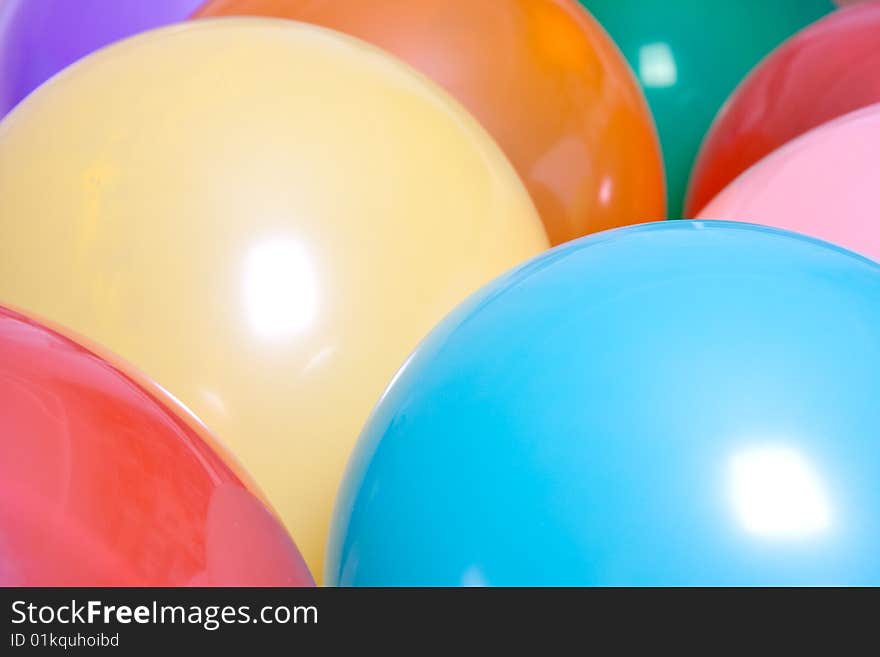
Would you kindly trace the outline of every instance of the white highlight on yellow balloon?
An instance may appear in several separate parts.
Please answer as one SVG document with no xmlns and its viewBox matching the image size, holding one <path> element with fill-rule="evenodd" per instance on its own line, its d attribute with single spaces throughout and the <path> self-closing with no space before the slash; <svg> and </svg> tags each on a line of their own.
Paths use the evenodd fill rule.
<svg viewBox="0 0 880 657">
<path fill-rule="evenodd" d="M 729 476 L 731 498 L 740 523 L 747 532 L 768 538 L 800 538 L 824 533 L 831 526 L 832 510 L 824 482 L 801 452 L 786 446 L 772 444 L 751 447 L 738 452 L 731 458 Z"/>
<path fill-rule="evenodd" d="M 247 317 L 253 329 L 261 336 L 268 338 L 283 338 L 309 327 L 316 315 L 318 302 L 318 286 L 316 276 L 306 251 L 300 243 L 287 239 L 278 239 L 259 244 L 251 249 L 246 258 L 243 281 Z"/>
<path fill-rule="evenodd" d="M 384 52 L 335 32 L 292 21 L 249 18 L 185 23 L 134 37 L 97 52 L 44 85 L 2 122 L 0 143 L 0 299 L 68 329 L 123 359 L 178 397 L 250 472 L 293 536 L 314 575 L 319 577 L 334 498 L 350 452 L 370 411 L 396 369 L 429 330 L 468 295 L 503 272 L 547 248 L 547 236 L 527 192 L 509 162 L 473 117 L 433 84 Z"/>
</svg>

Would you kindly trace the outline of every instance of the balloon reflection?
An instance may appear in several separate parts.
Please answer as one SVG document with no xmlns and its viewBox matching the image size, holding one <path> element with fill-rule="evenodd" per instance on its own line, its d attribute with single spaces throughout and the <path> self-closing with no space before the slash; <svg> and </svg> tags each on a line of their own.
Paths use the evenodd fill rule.
<svg viewBox="0 0 880 657">
<path fill-rule="evenodd" d="M 668 44 L 662 43 L 652 43 L 644 45 L 639 48 L 639 76 L 644 86 L 658 88 L 675 86 L 678 78 L 676 63 L 673 53 Z"/>
<path fill-rule="evenodd" d="M 317 309 L 317 278 L 305 248 L 297 241 L 286 239 L 276 239 L 259 244 L 252 248 L 246 257 L 244 277 L 244 297 L 247 317 L 253 329 L 261 336 L 268 338 L 283 338 L 307 328 L 314 320 Z"/>
<path fill-rule="evenodd" d="M 602 181 L 599 188 L 599 200 L 603 205 L 607 205 L 611 199 L 613 191 L 613 182 L 612 178 L 606 176 Z"/>
<path fill-rule="evenodd" d="M 503 154 L 467 112 L 409 68 L 375 48 L 336 33 L 291 21 L 229 19 L 189 23 L 111 46 L 41 88 L 45 101 L 23 102 L 0 132 L 0 298 L 68 326 L 127 360 L 181 398 L 253 474 L 319 573 L 331 504 L 351 446 L 384 385 L 422 336 L 464 297 L 495 276 L 549 246 L 546 234 L 526 191 Z M 215 83 L 219 70 L 227 84 Z"/>
<path fill-rule="evenodd" d="M 831 524 L 831 506 L 824 481 L 800 451 L 783 445 L 761 445 L 744 449 L 734 454 L 730 462 L 730 491 L 732 502 L 741 525 L 749 533 L 768 538 L 797 538 L 817 535 L 825 532 Z"/>
</svg>

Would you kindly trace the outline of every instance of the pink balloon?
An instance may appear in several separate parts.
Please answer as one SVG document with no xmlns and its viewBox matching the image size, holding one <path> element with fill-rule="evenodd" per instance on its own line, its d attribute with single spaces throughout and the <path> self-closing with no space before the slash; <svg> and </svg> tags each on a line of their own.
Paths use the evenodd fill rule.
<svg viewBox="0 0 880 657">
<path fill-rule="evenodd" d="M 743 221 L 792 230 L 834 243 L 880 261 L 880 103 L 845 115 L 808 132 L 761 160 L 732 182 L 701 211 L 698 218 Z"/>
</svg>

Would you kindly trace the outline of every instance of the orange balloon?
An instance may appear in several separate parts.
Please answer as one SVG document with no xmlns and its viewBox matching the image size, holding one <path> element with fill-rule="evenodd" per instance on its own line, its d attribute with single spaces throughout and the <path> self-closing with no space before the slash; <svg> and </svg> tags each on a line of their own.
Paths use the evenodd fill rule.
<svg viewBox="0 0 880 657">
<path fill-rule="evenodd" d="M 599 230 L 665 217 L 664 173 L 656 132 L 647 104 L 624 58 L 598 23 L 575 0 L 371 0 L 367 2 L 341 2 L 337 0 L 210 0 L 193 16 L 256 15 L 296 19 L 344 32 L 384 48 L 441 84 L 477 117 L 505 151 L 528 188 L 554 245 Z"/>
</svg>

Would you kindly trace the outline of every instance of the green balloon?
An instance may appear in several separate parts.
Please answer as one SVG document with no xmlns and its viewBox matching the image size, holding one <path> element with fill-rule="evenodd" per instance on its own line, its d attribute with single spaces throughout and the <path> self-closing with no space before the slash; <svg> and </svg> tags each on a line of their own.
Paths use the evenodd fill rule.
<svg viewBox="0 0 880 657">
<path fill-rule="evenodd" d="M 639 79 L 657 123 L 666 168 L 669 216 L 676 219 L 681 216 L 688 177 L 701 141 L 717 111 L 739 82 L 764 56 L 789 36 L 835 8 L 832 0 L 579 0 L 616 41 Z"/>
</svg>

